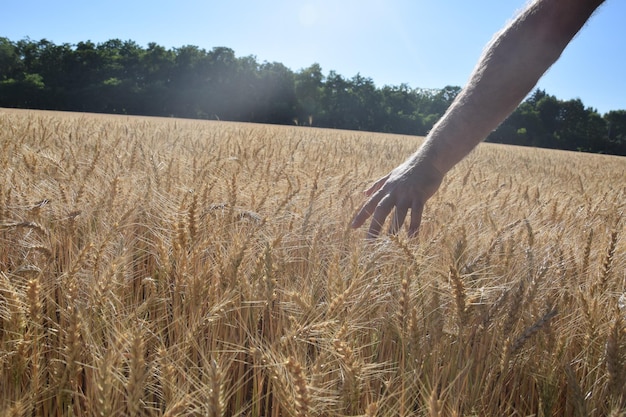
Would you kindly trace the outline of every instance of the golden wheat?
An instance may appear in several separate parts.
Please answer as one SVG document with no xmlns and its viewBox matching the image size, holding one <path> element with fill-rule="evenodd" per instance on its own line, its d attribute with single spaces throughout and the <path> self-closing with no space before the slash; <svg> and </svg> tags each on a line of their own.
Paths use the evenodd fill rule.
<svg viewBox="0 0 626 417">
<path fill-rule="evenodd" d="M 396 416 L 461 415 L 619 415 L 625 412 L 626 349 L 622 298 L 626 291 L 626 242 L 622 229 L 626 198 L 626 162 L 625 158 L 484 144 L 452 170 L 426 208 L 419 237 L 409 240 L 404 233 L 369 242 L 347 225 L 362 200 L 361 189 L 399 163 L 419 145 L 421 138 L 311 128 L 0 109 L 0 415 L 105 415 L 324 416 L 339 415 Z"/>
</svg>

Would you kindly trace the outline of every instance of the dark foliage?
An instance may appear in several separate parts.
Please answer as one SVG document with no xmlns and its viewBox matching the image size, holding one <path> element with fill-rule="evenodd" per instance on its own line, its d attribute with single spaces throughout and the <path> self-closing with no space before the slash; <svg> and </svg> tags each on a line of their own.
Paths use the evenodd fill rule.
<svg viewBox="0 0 626 417">
<path fill-rule="evenodd" d="M 317 63 L 295 72 L 280 63 L 258 62 L 255 56 L 237 57 L 232 49 L 218 46 L 209 51 L 189 45 L 170 50 L 151 42 L 145 49 L 132 41 L 111 40 L 98 44 L 87 41 L 73 45 L 67 44 L 57 45 L 45 39 L 34 41 L 26 39 L 15 42 L 0 37 L 0 106 L 7 107 L 213 119 L 279 124 L 290 124 L 418 135 L 425 135 L 442 115 L 460 91 L 459 87 L 448 86 L 442 89 L 413 89 L 406 85 L 376 87 L 373 80 L 358 74 L 349 79 L 331 70 L 326 77 Z M 612 111 L 602 116 L 578 100 L 561 101 L 538 89 L 497 129 L 488 137 L 488 141 L 521 145 L 626 155 L 626 110 Z"/>
</svg>

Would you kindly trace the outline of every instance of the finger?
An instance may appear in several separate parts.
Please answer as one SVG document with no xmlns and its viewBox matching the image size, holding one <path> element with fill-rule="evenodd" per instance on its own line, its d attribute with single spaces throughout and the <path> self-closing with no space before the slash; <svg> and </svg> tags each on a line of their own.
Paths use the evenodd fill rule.
<svg viewBox="0 0 626 417">
<path fill-rule="evenodd" d="M 374 184 L 364 191 L 364 194 L 368 197 L 379 190 L 385 183 L 388 179 L 390 175 L 391 174 L 387 174 L 387 175 L 377 180 Z"/>
<path fill-rule="evenodd" d="M 414 237 L 418 233 L 422 218 L 423 211 L 424 205 L 420 200 L 414 202 L 411 211 L 411 219 L 408 232 L 409 237 Z"/>
<path fill-rule="evenodd" d="M 389 234 L 395 235 L 403 224 L 407 214 L 408 209 L 408 205 L 397 205 L 389 228 Z"/>
<path fill-rule="evenodd" d="M 386 195 L 380 202 L 377 206 L 373 214 L 372 220 L 367 234 L 367 238 L 370 239 L 376 238 L 379 235 L 385 220 L 393 208 L 395 204 L 394 200 L 390 195 Z"/>
<path fill-rule="evenodd" d="M 375 210 L 380 200 L 383 198 L 384 194 L 380 191 L 372 195 L 370 199 L 366 201 L 354 218 L 351 224 L 351 228 L 357 228 L 364 224 L 366 220 L 370 217 Z"/>
</svg>

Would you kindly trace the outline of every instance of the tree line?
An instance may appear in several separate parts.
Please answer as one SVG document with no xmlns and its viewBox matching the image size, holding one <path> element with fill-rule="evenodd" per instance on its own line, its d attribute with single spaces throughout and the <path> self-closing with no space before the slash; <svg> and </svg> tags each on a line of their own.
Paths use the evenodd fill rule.
<svg viewBox="0 0 626 417">
<path fill-rule="evenodd" d="M 460 91 L 460 87 L 449 86 L 439 89 L 410 88 L 407 84 L 377 87 L 372 79 L 358 74 L 349 79 L 331 70 L 326 76 L 318 63 L 295 72 L 279 62 L 258 62 L 255 56 L 237 57 L 232 49 L 220 46 L 207 50 L 191 45 L 168 49 L 155 43 L 143 47 L 132 41 L 111 40 L 96 44 L 90 41 L 58 45 L 45 39 L 37 41 L 26 39 L 15 41 L 0 37 L 0 106 L 8 107 L 193 118 L 280 124 L 294 124 L 333 128 L 417 135 L 425 135 L 442 115 Z M 585 107 L 580 99 L 563 101 L 541 90 L 535 90 L 487 140 L 500 143 L 626 155 L 626 110 L 617 110 L 601 115 L 593 108 Z"/>
</svg>

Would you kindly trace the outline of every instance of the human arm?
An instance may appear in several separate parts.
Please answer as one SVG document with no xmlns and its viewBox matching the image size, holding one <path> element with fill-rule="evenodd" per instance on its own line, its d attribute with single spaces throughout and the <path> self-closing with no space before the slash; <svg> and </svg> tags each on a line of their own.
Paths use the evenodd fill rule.
<svg viewBox="0 0 626 417">
<path fill-rule="evenodd" d="M 545 72 L 558 58 L 567 45 L 597 8 L 604 0 L 538 0 L 531 3 L 488 44 L 470 77 L 468 83 L 429 134 L 420 149 L 402 164 L 374 183 L 365 193 L 369 198 L 354 218 L 352 224 L 354 228 L 360 227 L 372 215 L 368 238 L 377 237 L 389 213 L 395 208 L 390 227 L 390 233 L 396 233 L 404 221 L 410 207 L 411 213 L 409 236 L 416 234 L 419 228 L 424 204 L 437 190 L 445 174 L 469 153 L 516 108 Z"/>
</svg>

